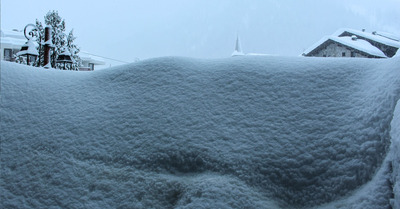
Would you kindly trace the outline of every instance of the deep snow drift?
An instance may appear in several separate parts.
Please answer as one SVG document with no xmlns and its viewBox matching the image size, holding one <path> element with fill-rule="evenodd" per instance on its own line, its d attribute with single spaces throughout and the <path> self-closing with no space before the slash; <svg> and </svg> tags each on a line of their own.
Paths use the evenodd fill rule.
<svg viewBox="0 0 400 209">
<path fill-rule="evenodd" d="M 387 208 L 391 204 L 399 204 L 399 172 L 394 170 L 399 168 L 399 126 L 399 110 L 396 110 L 397 123 L 393 118 L 396 104 L 400 97 L 400 59 L 343 59 L 263 57 L 237 57 L 220 60 L 200 60 L 185 58 L 160 58 L 95 72 L 76 72 L 39 69 L 1 61 L 1 180 L 0 184 L 1 208 L 118 208 L 307 208 L 312 207 L 333 208 Z M 397 140 L 393 144 L 391 134 Z M 393 194 L 393 187 L 397 188 L 397 193 Z"/>
</svg>

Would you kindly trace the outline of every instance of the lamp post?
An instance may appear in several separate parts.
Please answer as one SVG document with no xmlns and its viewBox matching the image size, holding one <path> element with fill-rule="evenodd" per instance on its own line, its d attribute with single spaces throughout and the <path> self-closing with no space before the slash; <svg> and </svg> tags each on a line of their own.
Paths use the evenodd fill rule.
<svg viewBox="0 0 400 209">
<path fill-rule="evenodd" d="M 46 26 L 45 29 L 45 34 L 44 43 L 42 43 L 44 46 L 44 68 L 51 68 L 50 57 L 50 49 L 55 47 L 54 46 L 52 43 L 51 34 L 51 28 L 50 26 Z"/>
<path fill-rule="evenodd" d="M 39 54 L 37 50 L 33 41 L 34 37 L 40 35 L 36 26 L 32 24 L 29 24 L 25 26 L 24 30 L 24 34 L 27 39 L 27 41 L 21 48 L 20 52 L 17 53 L 17 56 L 26 56 L 27 61 L 27 65 L 30 65 L 30 62 L 35 62 Z M 27 28 L 29 27 L 33 27 L 33 29 L 27 33 Z M 35 33 L 36 30 L 36 35 Z"/>
<path fill-rule="evenodd" d="M 62 65 L 62 69 L 65 70 L 67 64 L 72 65 L 73 61 L 73 59 L 70 52 L 65 48 L 64 49 L 62 53 L 58 55 L 56 63 L 64 64 Z"/>
</svg>

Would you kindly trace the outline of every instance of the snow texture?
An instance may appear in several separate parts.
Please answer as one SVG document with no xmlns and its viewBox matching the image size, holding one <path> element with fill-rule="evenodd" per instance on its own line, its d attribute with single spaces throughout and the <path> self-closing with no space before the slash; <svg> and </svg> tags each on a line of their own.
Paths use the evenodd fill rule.
<svg viewBox="0 0 400 209">
<path fill-rule="evenodd" d="M 244 56 L 226 59 L 208 60 L 170 57 L 153 59 L 100 71 L 82 72 L 46 70 L 1 61 L 1 173 L 0 186 L 1 208 L 312 208 L 388 208 L 391 204 L 398 208 L 400 192 L 399 186 L 400 142 L 399 134 L 400 108 L 394 108 L 400 97 L 400 59 L 332 59 L 299 57 L 291 58 L 268 56 Z"/>
<path fill-rule="evenodd" d="M 390 151 L 390 156 L 391 164 L 389 165 L 392 171 L 392 175 L 390 181 L 392 185 L 394 193 L 393 201 L 392 204 L 394 209 L 400 209 L 400 127 L 400 99 L 397 103 L 392 122 L 391 136 L 392 140 Z M 397 60 L 400 60 L 400 57 L 396 57 Z M 396 67 L 399 69 L 400 71 L 400 67 Z"/>
</svg>

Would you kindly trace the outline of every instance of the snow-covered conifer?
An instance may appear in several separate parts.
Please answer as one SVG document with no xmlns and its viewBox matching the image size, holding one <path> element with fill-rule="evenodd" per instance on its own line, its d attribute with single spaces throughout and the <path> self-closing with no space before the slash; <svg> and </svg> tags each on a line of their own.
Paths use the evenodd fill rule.
<svg viewBox="0 0 400 209">
<path fill-rule="evenodd" d="M 44 21 L 45 25 L 51 27 L 51 35 L 52 43 L 54 47 L 51 51 L 51 64 L 52 68 L 60 68 L 56 63 L 57 56 L 62 53 L 64 49 L 67 49 L 71 54 L 74 61 L 72 65 L 67 69 L 74 70 L 78 70 L 79 66 L 80 66 L 81 62 L 80 58 L 78 54 L 80 50 L 78 46 L 73 41 L 77 38 L 73 34 L 73 30 L 71 30 L 67 36 L 65 32 L 66 28 L 65 20 L 61 18 L 56 10 L 48 12 L 44 17 Z M 41 36 L 37 40 L 39 45 L 38 49 L 39 53 L 39 60 L 38 66 L 44 66 L 44 48 L 40 45 L 44 40 L 44 28 L 43 23 L 36 19 L 36 26 L 38 29 Z"/>
<path fill-rule="evenodd" d="M 70 68 L 72 70 L 78 70 L 80 65 L 81 65 L 81 60 L 78 54 L 80 51 L 79 47 L 74 43 L 74 41 L 76 38 L 73 34 L 73 28 L 69 33 L 67 37 L 66 46 L 66 47 L 69 51 L 70 52 L 72 57 L 74 61 Z"/>
<path fill-rule="evenodd" d="M 42 45 L 41 47 L 41 42 L 45 41 L 44 40 L 44 28 L 41 22 L 37 19 L 35 24 L 38 30 L 39 36 L 36 40 L 38 44 L 38 50 L 39 54 L 37 66 L 44 66 L 44 49 Z"/>
<path fill-rule="evenodd" d="M 51 33 L 52 42 L 55 48 L 54 47 L 53 53 L 51 56 L 51 64 L 54 69 L 56 67 L 56 63 L 57 55 L 61 53 L 65 43 L 65 20 L 63 19 L 58 15 L 58 11 L 52 10 L 54 11 L 49 11 L 44 18 L 45 24 L 52 27 Z"/>
</svg>

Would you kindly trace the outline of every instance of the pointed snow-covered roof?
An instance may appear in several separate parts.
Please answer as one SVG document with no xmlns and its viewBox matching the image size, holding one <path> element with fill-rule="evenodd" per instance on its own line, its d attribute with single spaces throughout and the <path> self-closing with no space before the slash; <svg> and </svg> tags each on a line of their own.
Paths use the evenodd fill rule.
<svg viewBox="0 0 400 209">
<path fill-rule="evenodd" d="M 376 57 L 386 58 L 386 56 L 381 50 L 376 47 L 372 45 L 367 41 L 364 40 L 346 36 L 342 37 L 334 36 L 325 36 L 305 51 L 304 52 L 305 55 L 307 55 L 314 51 L 318 49 L 318 47 L 322 45 L 326 42 L 328 41 L 332 41 L 341 44 L 345 46 L 362 52 Z"/>
<path fill-rule="evenodd" d="M 241 56 L 245 54 L 242 52 L 240 41 L 239 36 L 237 36 L 235 48 L 234 53 L 233 51 L 232 56 Z"/>
</svg>

